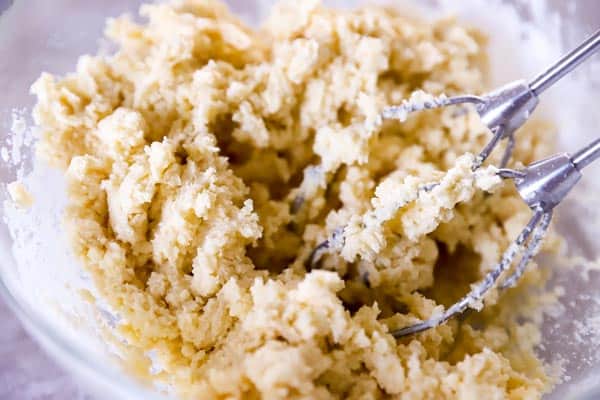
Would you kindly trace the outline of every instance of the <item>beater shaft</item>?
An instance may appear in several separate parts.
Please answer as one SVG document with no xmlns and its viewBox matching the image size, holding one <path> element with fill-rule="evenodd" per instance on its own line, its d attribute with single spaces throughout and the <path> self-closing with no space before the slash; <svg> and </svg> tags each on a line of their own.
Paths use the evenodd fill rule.
<svg viewBox="0 0 600 400">
<path fill-rule="evenodd" d="M 529 86 L 534 93 L 538 96 L 544 91 L 564 76 L 573 70 L 584 61 L 597 51 L 600 47 L 600 30 L 598 30 L 576 48 L 564 56 L 552 66 L 532 80 Z"/>
</svg>

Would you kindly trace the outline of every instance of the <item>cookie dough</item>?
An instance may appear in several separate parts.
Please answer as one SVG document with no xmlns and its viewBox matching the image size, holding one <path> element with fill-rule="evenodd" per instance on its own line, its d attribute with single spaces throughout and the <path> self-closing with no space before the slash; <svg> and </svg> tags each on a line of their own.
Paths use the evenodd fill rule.
<svg viewBox="0 0 600 400">
<path fill-rule="evenodd" d="M 33 197 L 26 188 L 24 184 L 19 181 L 15 181 L 7 184 L 7 190 L 11 199 L 16 206 L 23 209 L 29 208 L 33 205 L 34 201 Z"/>
<path fill-rule="evenodd" d="M 31 89 L 38 99 L 33 115 L 41 131 L 38 152 L 49 163 L 65 170 L 70 195 L 65 218 L 74 251 L 118 317 L 118 334 L 125 342 L 123 358 L 186 398 L 294 398 L 511 399 L 539 398 L 553 383 L 533 349 L 539 341 L 538 318 L 526 313 L 535 306 L 535 293 L 528 293 L 526 305 L 517 295 L 542 283 L 544 275 L 532 265 L 516 290 L 488 299 L 484 310 L 415 336 L 396 340 L 387 332 L 438 313 L 461 296 L 496 263 L 501 253 L 529 219 L 529 211 L 510 186 L 498 182 L 492 167 L 472 173 L 473 157 L 491 137 L 472 110 L 452 107 L 404 116 L 406 120 L 369 125 L 384 106 L 433 95 L 482 92 L 485 87 L 485 37 L 452 19 L 430 22 L 404 17 L 400 10 L 380 7 L 340 10 L 326 9 L 313 0 L 280 3 L 261 27 L 255 30 L 240 22 L 223 4 L 210 0 L 181 0 L 140 7 L 146 22 L 138 23 L 126 16 L 107 21 L 106 34 L 119 48 L 112 56 L 81 56 L 75 72 L 60 78 L 44 72 Z M 515 162 L 529 162 L 548 152 L 547 125 L 533 122 L 520 132 Z M 308 270 L 306 262 L 313 248 L 343 226 L 348 237 L 338 251 L 323 256 L 319 269 Z M 421 197 L 417 192 L 420 184 L 440 183 Z"/>
</svg>

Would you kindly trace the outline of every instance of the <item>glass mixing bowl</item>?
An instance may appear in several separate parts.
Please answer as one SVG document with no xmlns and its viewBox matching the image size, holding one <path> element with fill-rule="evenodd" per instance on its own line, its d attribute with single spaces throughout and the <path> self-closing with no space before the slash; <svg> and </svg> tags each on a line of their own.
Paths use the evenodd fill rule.
<svg viewBox="0 0 600 400">
<path fill-rule="evenodd" d="M 114 356 L 114 350 L 105 343 L 99 321 L 112 319 L 101 303 L 84 301 L 82 289 L 93 290 L 88 278 L 71 256 L 60 227 L 60 212 L 65 203 L 64 184 L 59 173 L 36 163 L 30 129 L 22 130 L 22 122 L 31 127 L 30 111 L 34 100 L 27 90 L 42 70 L 60 74 L 73 70 L 78 56 L 108 46 L 99 40 L 105 19 L 126 12 L 135 12 L 141 0 L 108 0 L 83 2 L 75 0 L 30 0 L 13 2 L 0 16 L 0 120 L 2 125 L 0 174 L 3 184 L 0 190 L 0 201 L 8 198 L 6 183 L 18 178 L 23 180 L 36 199 L 33 209 L 24 212 L 16 209 L 8 202 L 4 203 L 3 221 L 0 225 L 0 293 L 33 337 L 91 393 L 101 398 L 121 399 L 158 399 L 166 397 L 146 382 L 132 378 Z M 432 16 L 451 11 L 490 34 L 492 84 L 533 75 L 600 25 L 600 3 L 595 0 L 561 1 L 431 0 L 418 2 L 420 8 L 434 6 L 436 11 L 426 11 L 423 15 Z M 549 399 L 600 397 L 600 298 L 596 295 L 600 286 L 600 274 L 592 272 L 586 277 L 579 268 L 557 270 L 553 283 L 563 287 L 565 292 L 560 310 L 546 315 L 543 324 L 543 339 L 538 354 L 550 363 L 563 370 L 564 381 L 549 395 Z M 571 151 L 600 134 L 600 113 L 596 112 L 600 99 L 600 62 L 597 56 L 543 96 L 539 113 L 555 121 L 559 128 L 558 149 Z M 600 194 L 599 164 L 588 170 L 578 190 L 558 210 L 558 228 L 567 238 L 568 253 L 593 260 L 600 256 L 600 249 L 595 240 L 600 232 L 600 217 L 595 205 Z M 229 0 L 231 8 L 250 23 L 256 22 L 268 8 L 268 0 Z M 336 6 L 355 5 L 361 1 L 329 1 Z"/>
</svg>

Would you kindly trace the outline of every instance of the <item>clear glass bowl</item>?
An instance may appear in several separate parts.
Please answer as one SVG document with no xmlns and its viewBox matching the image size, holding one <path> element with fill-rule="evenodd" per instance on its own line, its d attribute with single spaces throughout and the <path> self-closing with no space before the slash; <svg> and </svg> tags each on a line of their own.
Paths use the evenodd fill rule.
<svg viewBox="0 0 600 400">
<path fill-rule="evenodd" d="M 29 112 L 35 99 L 29 94 L 29 87 L 42 70 L 62 74 L 74 69 L 78 55 L 97 52 L 105 19 L 126 12 L 135 13 L 141 0 L 104 0 L 82 2 L 74 0 L 31 0 L 12 3 L 0 16 L 0 120 L 2 128 L 1 147 L 7 147 L 10 158 L 1 151 L 0 176 L 3 184 L 0 190 L 0 201 L 8 198 L 6 183 L 22 178 L 37 199 L 31 211 L 23 212 L 5 203 L 0 232 L 0 293 L 33 337 L 61 364 L 81 381 L 86 390 L 103 398 L 124 399 L 140 398 L 155 399 L 165 398 L 146 383 L 133 379 L 118 363 L 105 343 L 95 321 L 107 317 L 101 304 L 84 302 L 79 291 L 92 285 L 71 256 L 60 227 L 60 213 L 65 201 L 63 183 L 58 172 L 38 166 L 34 177 L 27 176 L 36 164 L 30 132 L 22 133 L 12 123 L 22 117 L 31 126 Z M 572 46 L 600 25 L 600 3 L 595 0 L 504 1 L 474 0 L 455 2 L 448 0 L 419 1 L 421 7 L 435 6 L 437 11 L 424 13 L 431 16 L 453 10 L 460 17 L 490 33 L 491 60 L 493 83 L 530 76 L 556 58 L 564 49 Z M 596 294 L 600 285 L 600 274 L 592 272 L 586 280 L 578 269 L 558 269 L 555 280 L 565 291 L 561 310 L 545 317 L 540 355 L 549 362 L 561 367 L 566 378 L 548 398 L 597 398 L 600 394 L 600 301 Z M 560 128 L 559 149 L 573 150 L 599 134 L 600 118 L 597 107 L 600 101 L 600 63 L 598 56 L 544 96 L 538 113 L 551 117 Z M 596 260 L 600 255 L 600 249 L 595 240 L 600 232 L 600 212 L 594 207 L 600 194 L 599 165 L 594 165 L 586 174 L 578 190 L 558 211 L 558 229 L 566 235 L 570 254 Z M 270 0 L 229 0 L 230 7 L 251 24 L 263 16 Z M 359 4 L 361 0 L 329 1 L 338 7 Z M 589 323 L 596 318 L 596 326 Z"/>
</svg>

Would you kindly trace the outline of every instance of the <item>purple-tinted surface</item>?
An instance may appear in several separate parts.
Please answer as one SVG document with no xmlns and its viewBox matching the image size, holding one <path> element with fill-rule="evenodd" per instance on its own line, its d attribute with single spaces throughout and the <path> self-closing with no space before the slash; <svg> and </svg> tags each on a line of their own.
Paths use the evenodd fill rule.
<svg viewBox="0 0 600 400">
<path fill-rule="evenodd" d="M 78 399 L 82 400 L 87 398 L 83 393 L 74 383 L 70 377 L 34 343 L 26 333 L 19 322 L 5 305 L 0 300 L 0 399 L 38 400 Z"/>
</svg>

